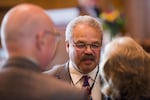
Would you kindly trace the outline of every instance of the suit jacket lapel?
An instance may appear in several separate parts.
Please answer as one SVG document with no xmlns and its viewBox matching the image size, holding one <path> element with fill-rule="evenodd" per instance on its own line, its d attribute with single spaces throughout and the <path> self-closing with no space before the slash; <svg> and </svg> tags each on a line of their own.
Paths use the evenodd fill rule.
<svg viewBox="0 0 150 100">
<path fill-rule="evenodd" d="M 61 67 L 62 68 L 61 71 L 58 72 L 56 76 L 57 76 L 57 78 L 65 81 L 71 83 L 72 82 L 69 70 L 69 62 L 68 62 Z"/>
</svg>

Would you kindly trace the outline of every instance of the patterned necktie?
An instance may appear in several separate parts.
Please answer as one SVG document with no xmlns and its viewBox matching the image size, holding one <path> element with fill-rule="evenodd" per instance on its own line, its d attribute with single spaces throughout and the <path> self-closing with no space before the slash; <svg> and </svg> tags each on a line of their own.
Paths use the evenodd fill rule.
<svg viewBox="0 0 150 100">
<path fill-rule="evenodd" d="M 86 91 L 89 97 L 88 96 L 89 99 L 87 100 L 92 100 L 91 95 L 91 91 L 90 86 L 88 81 L 90 77 L 89 77 L 86 75 L 82 77 L 83 81 L 83 85 L 82 86 Z"/>
</svg>

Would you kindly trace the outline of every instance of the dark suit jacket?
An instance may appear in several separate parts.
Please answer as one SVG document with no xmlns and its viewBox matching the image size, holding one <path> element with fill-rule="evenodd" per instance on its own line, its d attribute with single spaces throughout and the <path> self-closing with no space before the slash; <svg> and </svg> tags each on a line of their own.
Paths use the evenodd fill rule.
<svg viewBox="0 0 150 100">
<path fill-rule="evenodd" d="M 42 74 L 39 68 L 39 66 L 27 59 L 21 58 L 11 58 L 13 59 L 9 59 L 0 71 L 0 100 L 85 100 L 87 99 L 83 91 L 82 92 L 71 86 L 59 80 L 53 78 L 47 75 Z"/>
</svg>

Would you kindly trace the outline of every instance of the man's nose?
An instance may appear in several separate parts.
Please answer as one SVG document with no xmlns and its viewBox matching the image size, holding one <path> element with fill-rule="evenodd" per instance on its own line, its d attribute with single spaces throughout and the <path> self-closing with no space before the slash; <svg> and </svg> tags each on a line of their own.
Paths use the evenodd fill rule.
<svg viewBox="0 0 150 100">
<path fill-rule="evenodd" d="M 93 52 L 91 46 L 89 45 L 87 45 L 85 49 L 85 52 L 88 53 L 92 53 Z"/>
</svg>

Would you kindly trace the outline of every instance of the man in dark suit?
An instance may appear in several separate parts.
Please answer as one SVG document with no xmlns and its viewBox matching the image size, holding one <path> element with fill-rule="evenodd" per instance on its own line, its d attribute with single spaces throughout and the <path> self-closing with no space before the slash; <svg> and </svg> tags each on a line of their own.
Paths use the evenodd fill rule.
<svg viewBox="0 0 150 100">
<path fill-rule="evenodd" d="M 78 88 L 84 88 L 83 83 L 88 83 L 88 86 L 86 87 L 90 98 L 92 98 L 92 100 L 101 100 L 102 96 L 100 90 L 100 85 L 99 68 L 100 54 L 102 43 L 102 36 L 103 30 L 102 32 L 102 27 L 99 21 L 92 17 L 88 16 L 84 15 L 86 16 L 80 16 L 72 20 L 68 25 L 66 29 L 66 49 L 69 56 L 69 60 L 66 64 L 62 65 L 58 65 L 54 67 L 50 70 L 45 73 L 49 73 L 48 74 L 56 77 L 59 79 L 66 81 L 74 86 Z M 88 77 L 88 82 L 86 80 Z M 86 76 L 87 78 L 84 77 Z"/>
<path fill-rule="evenodd" d="M 11 9 L 5 16 L 2 22 L 1 32 L 2 44 L 7 53 L 8 58 L 0 71 L 0 100 L 83 100 L 87 99 L 84 92 L 72 87 L 70 85 L 46 75 L 42 75 L 41 71 L 45 70 L 49 63 L 52 59 L 55 53 L 56 45 L 57 47 L 57 42 L 58 34 L 56 34 L 53 24 L 52 20 L 47 15 L 43 9 L 35 5 L 29 4 L 20 4 Z"/>
</svg>

